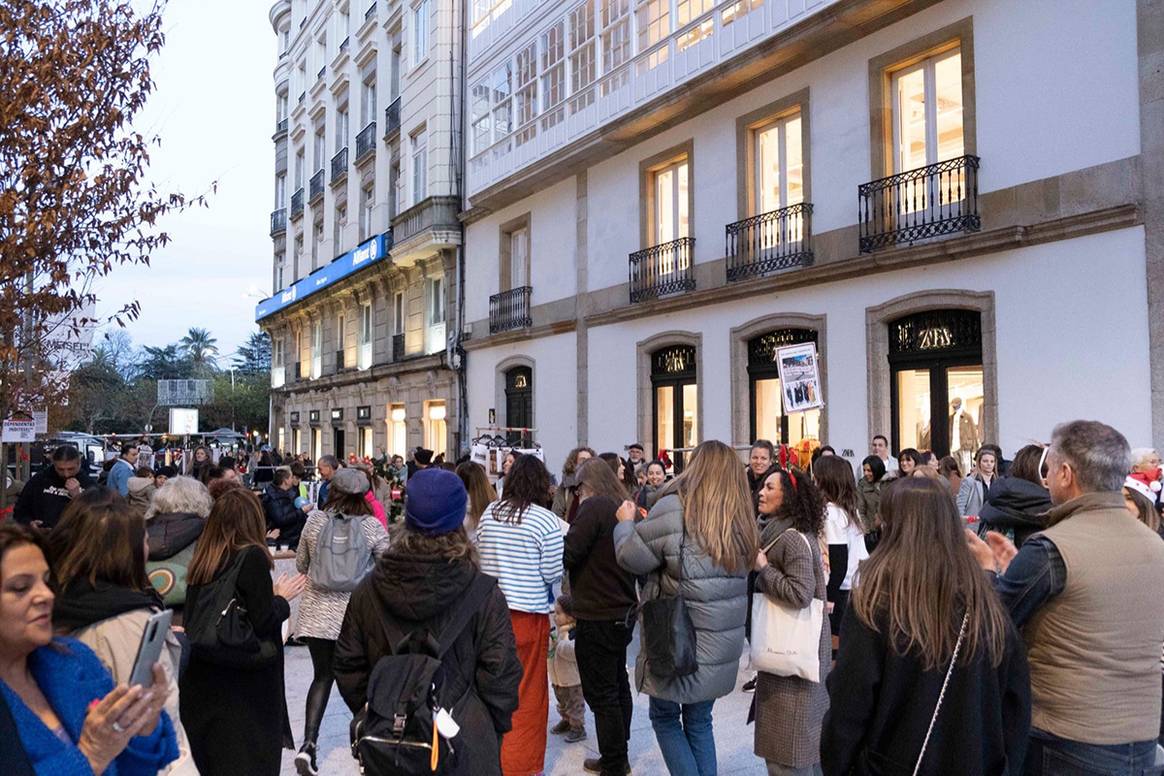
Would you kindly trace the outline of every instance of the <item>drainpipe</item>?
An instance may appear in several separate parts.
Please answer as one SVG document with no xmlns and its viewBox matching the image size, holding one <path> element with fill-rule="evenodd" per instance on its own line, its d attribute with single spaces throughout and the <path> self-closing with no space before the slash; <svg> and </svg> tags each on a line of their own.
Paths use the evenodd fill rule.
<svg viewBox="0 0 1164 776">
<path fill-rule="evenodd" d="M 454 18 L 460 15 L 461 29 L 460 47 L 450 45 L 450 69 L 453 124 L 459 125 L 458 132 L 450 132 L 450 164 L 453 169 L 457 196 L 462 208 L 464 204 L 463 186 L 465 178 L 465 154 L 461 153 L 461 140 L 466 137 L 465 120 L 462 104 L 466 73 L 467 29 L 466 4 L 461 0 L 454 0 L 453 7 Z M 458 410 L 458 430 L 459 452 L 466 452 L 469 447 L 469 408 L 466 377 L 467 367 L 467 354 L 463 346 L 465 303 L 465 290 L 464 253 L 465 231 L 463 223 L 459 221 L 461 241 L 456 250 L 456 290 L 457 296 L 456 331 L 452 347 L 453 363 L 457 376 L 459 405 Z"/>
</svg>

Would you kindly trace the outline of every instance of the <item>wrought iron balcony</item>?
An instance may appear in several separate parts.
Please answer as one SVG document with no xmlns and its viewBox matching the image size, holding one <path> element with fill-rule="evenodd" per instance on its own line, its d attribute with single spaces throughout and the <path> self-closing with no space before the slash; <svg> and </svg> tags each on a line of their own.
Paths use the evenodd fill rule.
<svg viewBox="0 0 1164 776">
<path fill-rule="evenodd" d="M 335 358 L 336 368 L 335 366 L 337 372 L 343 370 L 345 367 L 345 351 L 342 349 L 336 351 Z"/>
<path fill-rule="evenodd" d="M 693 266 L 693 254 L 695 238 L 685 237 L 629 254 L 630 302 L 634 303 L 677 293 L 691 291 L 696 287 Z"/>
<path fill-rule="evenodd" d="M 887 246 L 918 241 L 950 233 L 978 231 L 981 227 L 978 205 L 977 173 L 980 161 L 979 156 L 967 155 L 863 184 L 858 187 L 860 232 L 859 247 L 861 252 L 870 252 Z"/>
<path fill-rule="evenodd" d="M 288 130 L 288 118 L 285 117 L 277 121 L 277 124 L 275 134 L 277 137 L 286 134 Z"/>
<path fill-rule="evenodd" d="M 763 276 L 773 272 L 813 264 L 813 253 L 811 247 L 811 218 L 813 207 L 811 203 L 799 203 L 778 210 L 758 215 L 727 225 L 725 231 L 726 278 L 730 282 Z"/>
<path fill-rule="evenodd" d="M 324 170 L 320 169 L 313 174 L 309 182 L 309 201 L 313 202 L 324 195 Z"/>
<path fill-rule="evenodd" d="M 287 211 L 284 207 L 272 211 L 270 221 L 270 235 L 273 236 L 285 232 L 287 225 Z"/>
<path fill-rule="evenodd" d="M 323 80 L 326 70 L 326 66 L 322 66 L 319 70 L 317 74 L 317 80 Z"/>
<path fill-rule="evenodd" d="M 373 1 L 367 9 L 365 13 L 365 22 L 369 20 L 376 14 L 377 10 L 377 2 Z"/>
<path fill-rule="evenodd" d="M 369 155 L 374 153 L 376 149 L 376 122 L 374 120 L 358 133 L 356 140 L 356 162 L 358 163 L 364 159 Z"/>
<path fill-rule="evenodd" d="M 306 91 L 302 91 L 304 92 L 301 92 L 297 99 L 297 103 L 302 105 L 305 101 L 306 93 Z"/>
<path fill-rule="evenodd" d="M 291 217 L 294 218 L 301 216 L 304 210 L 304 190 L 301 186 L 293 194 L 291 200 Z"/>
<path fill-rule="evenodd" d="M 387 139 L 394 135 L 399 133 L 401 122 L 401 115 L 400 111 L 401 103 L 400 97 L 397 97 L 386 107 L 385 137 Z"/>
<path fill-rule="evenodd" d="M 331 158 L 331 173 L 330 182 L 334 184 L 346 177 L 348 170 L 348 148 L 345 146 Z"/>
<path fill-rule="evenodd" d="M 298 381 L 299 380 L 303 379 L 302 363 L 297 361 L 294 365 L 294 380 Z"/>
<path fill-rule="evenodd" d="M 340 44 L 339 49 L 340 52 L 344 52 L 348 51 L 350 44 L 350 36 L 346 36 Z"/>
<path fill-rule="evenodd" d="M 398 333 L 393 335 L 392 340 L 392 361 L 399 361 L 403 359 L 405 354 L 405 333 Z"/>
<path fill-rule="evenodd" d="M 532 290 L 531 286 L 522 286 L 490 296 L 489 317 L 490 334 L 494 333 L 530 327 L 532 323 L 530 305 Z"/>
</svg>

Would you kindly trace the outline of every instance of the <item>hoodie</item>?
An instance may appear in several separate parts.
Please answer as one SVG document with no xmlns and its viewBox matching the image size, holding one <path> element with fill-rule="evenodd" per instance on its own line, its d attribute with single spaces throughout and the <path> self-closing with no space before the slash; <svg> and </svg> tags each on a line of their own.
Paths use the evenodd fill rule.
<svg viewBox="0 0 1164 776">
<path fill-rule="evenodd" d="M 985 503 L 979 511 L 979 532 L 983 535 L 989 530 L 1012 534 L 1015 545 L 1020 546 L 1032 534 L 1042 530 L 1046 527 L 1046 514 L 1052 507 L 1049 491 L 1042 486 L 1021 478 L 996 478 L 989 489 Z"/>
<path fill-rule="evenodd" d="M 353 592 L 336 648 L 334 665 L 337 685 L 352 713 L 359 713 L 366 703 L 370 673 L 380 657 L 391 654 L 385 630 L 385 621 L 405 633 L 424 628 L 437 634 L 474 578 L 482 573 L 467 559 L 450 560 L 436 556 L 400 555 L 391 550 L 378 558 L 372 574 Z M 518 689 L 523 673 L 517 654 L 508 608 L 500 588 L 496 585 L 444 658 L 446 685 L 441 693 L 457 699 L 465 694 L 465 701 L 454 708 L 456 721 L 461 727 L 461 750 L 451 773 L 500 775 L 500 737 L 511 728 L 511 717 L 518 704 Z"/>
<path fill-rule="evenodd" d="M 17 523 L 27 525 L 34 521 L 40 521 L 45 529 L 50 529 L 55 526 L 61 514 L 72 500 L 66 487 L 66 480 L 58 475 L 55 468 L 50 464 L 32 476 L 24 486 L 14 507 L 13 518 Z M 92 485 L 84 465 L 75 477 L 83 491 Z"/>
</svg>

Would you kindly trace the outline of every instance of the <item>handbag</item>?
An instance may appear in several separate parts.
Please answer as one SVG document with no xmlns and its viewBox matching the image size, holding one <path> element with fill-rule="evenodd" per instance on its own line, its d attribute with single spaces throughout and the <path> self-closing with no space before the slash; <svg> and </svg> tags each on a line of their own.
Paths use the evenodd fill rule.
<svg viewBox="0 0 1164 776">
<path fill-rule="evenodd" d="M 236 668 L 259 668 L 279 658 L 278 643 L 268 639 L 260 639 L 255 632 L 247 611 L 237 593 L 237 580 L 244 554 L 240 551 L 225 572 L 201 591 L 198 606 L 192 611 L 187 607 L 185 626 L 192 654 L 205 662 Z"/>
<path fill-rule="evenodd" d="M 814 597 L 806 608 L 797 608 L 774 600 L 759 590 L 752 598 L 752 638 L 750 650 L 752 666 L 759 671 L 780 676 L 802 678 L 815 683 L 820 683 L 820 641 L 823 630 L 825 602 Z M 766 555 L 783 534 L 783 531 L 763 550 Z M 808 548 L 812 558 L 812 546 L 802 533 L 797 532 Z"/>
<path fill-rule="evenodd" d="M 662 677 L 685 676 L 695 673 L 698 668 L 696 648 L 696 632 L 682 594 L 683 568 L 683 551 L 686 535 L 685 526 L 680 542 L 679 565 L 679 582 L 674 597 L 662 597 L 665 564 L 659 571 L 659 596 L 641 605 L 642 633 L 642 648 L 646 658 L 647 669 L 651 674 Z"/>
</svg>

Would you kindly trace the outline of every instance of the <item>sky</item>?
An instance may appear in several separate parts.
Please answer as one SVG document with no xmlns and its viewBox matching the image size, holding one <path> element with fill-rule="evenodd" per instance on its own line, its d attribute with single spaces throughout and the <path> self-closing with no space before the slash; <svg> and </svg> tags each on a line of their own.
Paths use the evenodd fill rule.
<svg viewBox="0 0 1164 776">
<path fill-rule="evenodd" d="M 149 267 L 120 267 L 96 286 L 99 316 L 108 316 L 133 299 L 141 303 L 141 316 L 127 327 L 135 345 L 164 345 L 178 341 L 191 326 L 206 328 L 217 338 L 220 353 L 228 357 L 257 327 L 254 321 L 254 304 L 271 294 L 272 241 L 269 235 L 269 217 L 273 206 L 275 105 L 273 71 L 276 61 L 276 39 L 268 19 L 268 0 L 170 0 L 162 19 L 167 42 L 150 67 L 156 86 L 145 110 L 136 118 L 134 130 L 159 137 L 162 145 L 152 151 L 148 177 L 164 192 L 176 190 L 188 195 L 206 194 L 216 180 L 217 192 L 209 194 L 208 206 L 169 217 L 162 225 L 173 242 L 154 253 Z M 93 341 L 100 344 L 100 328 Z"/>
</svg>

